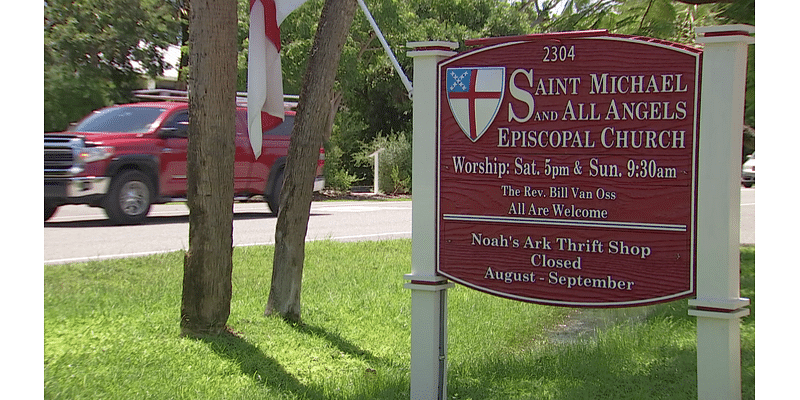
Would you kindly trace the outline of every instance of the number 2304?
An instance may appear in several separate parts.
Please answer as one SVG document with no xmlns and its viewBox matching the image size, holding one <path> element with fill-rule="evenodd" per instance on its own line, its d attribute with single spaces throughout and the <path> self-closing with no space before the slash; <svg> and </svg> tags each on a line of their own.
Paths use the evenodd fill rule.
<svg viewBox="0 0 800 400">
<path fill-rule="evenodd" d="M 551 62 L 564 61 L 569 60 L 574 61 L 575 55 L 575 51 L 574 46 L 546 46 L 543 48 L 545 52 L 543 59 L 543 62 Z"/>
</svg>

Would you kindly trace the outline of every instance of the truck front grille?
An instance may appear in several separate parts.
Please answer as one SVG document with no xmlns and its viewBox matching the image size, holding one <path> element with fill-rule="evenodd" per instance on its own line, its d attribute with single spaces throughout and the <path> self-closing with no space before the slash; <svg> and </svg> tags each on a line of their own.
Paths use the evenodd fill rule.
<svg viewBox="0 0 800 400">
<path fill-rule="evenodd" d="M 77 155 L 83 146 L 83 138 L 73 135 L 46 135 L 44 138 L 44 178 L 56 178 L 71 177 L 74 173 L 73 167 L 77 167 Z"/>
</svg>

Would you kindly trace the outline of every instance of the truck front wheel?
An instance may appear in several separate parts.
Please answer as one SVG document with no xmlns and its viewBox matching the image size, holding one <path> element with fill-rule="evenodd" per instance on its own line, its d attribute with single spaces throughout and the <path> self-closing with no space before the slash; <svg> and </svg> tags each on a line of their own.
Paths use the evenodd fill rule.
<svg viewBox="0 0 800 400">
<path fill-rule="evenodd" d="M 113 179 L 108 193 L 104 201 L 103 207 L 108 217 L 114 224 L 123 225 L 139 224 L 143 222 L 149 211 L 151 204 L 151 198 L 152 186 L 148 177 L 143 173 L 137 170 L 129 170 L 122 173 Z"/>
</svg>

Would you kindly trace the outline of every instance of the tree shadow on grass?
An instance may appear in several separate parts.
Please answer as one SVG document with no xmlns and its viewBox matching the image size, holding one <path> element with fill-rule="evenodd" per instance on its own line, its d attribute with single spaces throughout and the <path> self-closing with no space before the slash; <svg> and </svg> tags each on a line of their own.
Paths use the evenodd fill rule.
<svg viewBox="0 0 800 400">
<path fill-rule="evenodd" d="M 398 378 L 398 371 L 405 371 L 409 366 L 399 364 L 393 360 L 376 356 L 371 352 L 360 347 L 336 333 L 319 326 L 310 325 L 305 323 L 290 323 L 293 328 L 302 334 L 325 340 L 341 353 L 364 361 L 369 365 L 363 372 L 362 381 L 366 381 L 381 375 L 394 377 L 390 379 L 381 379 L 378 384 L 360 386 L 361 393 L 354 394 L 351 398 L 355 400 L 367 400 L 400 398 L 405 399 L 409 398 L 410 383 L 407 377 Z"/>
<path fill-rule="evenodd" d="M 231 360 L 239 366 L 243 374 L 252 378 L 258 385 L 269 386 L 283 392 L 289 392 L 305 399 L 324 400 L 325 396 L 318 390 L 303 384 L 287 371 L 274 359 L 265 355 L 260 349 L 230 330 L 222 335 L 215 337 L 205 337 L 198 339 L 208 344 L 210 349 L 222 357 Z"/>
<path fill-rule="evenodd" d="M 371 365 L 390 365 L 386 360 L 376 357 L 370 352 L 359 347 L 343 338 L 339 334 L 331 332 L 321 327 L 311 325 L 303 323 L 290 323 L 294 329 L 303 334 L 320 338 L 326 340 L 340 352 L 366 361 Z"/>
<path fill-rule="evenodd" d="M 259 348 L 229 329 L 226 333 L 217 337 L 205 337 L 198 339 L 208 344 L 210 349 L 222 357 L 239 365 L 242 374 L 251 377 L 258 385 L 269 386 L 281 392 L 291 393 L 302 399 L 319 400 L 328 400 L 319 388 L 303 384 L 283 367 L 278 361 L 264 354 Z M 361 380 L 367 380 L 382 373 L 392 373 L 378 370 L 395 370 L 399 367 L 388 360 L 378 357 L 348 341 L 344 338 L 321 327 L 286 321 L 293 328 L 303 334 L 324 339 L 340 352 L 367 362 L 371 367 L 365 370 Z M 408 398 L 409 388 L 407 379 L 383 381 L 377 385 L 365 385 L 361 387 L 362 392 L 350 396 L 352 400 L 370 399 Z"/>
</svg>

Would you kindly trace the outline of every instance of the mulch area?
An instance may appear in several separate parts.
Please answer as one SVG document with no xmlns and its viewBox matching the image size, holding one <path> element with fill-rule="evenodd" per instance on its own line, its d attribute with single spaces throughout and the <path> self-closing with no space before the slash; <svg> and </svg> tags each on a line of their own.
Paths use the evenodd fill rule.
<svg viewBox="0 0 800 400">
<path fill-rule="evenodd" d="M 381 193 L 377 194 L 373 193 L 351 192 L 342 192 L 326 190 L 320 192 L 314 192 L 312 201 L 346 200 L 389 200 L 410 199 L 412 195 L 406 194 L 385 194 Z"/>
</svg>

